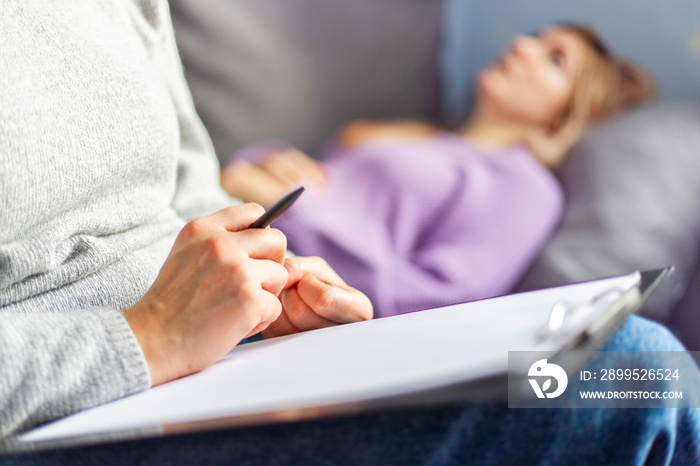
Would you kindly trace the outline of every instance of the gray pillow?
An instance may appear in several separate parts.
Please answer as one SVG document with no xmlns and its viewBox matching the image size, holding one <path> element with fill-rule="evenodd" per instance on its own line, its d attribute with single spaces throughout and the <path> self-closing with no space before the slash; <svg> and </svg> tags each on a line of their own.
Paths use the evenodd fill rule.
<svg viewBox="0 0 700 466">
<path fill-rule="evenodd" d="M 245 145 L 269 138 L 281 138 L 311 153 L 347 120 L 358 118 L 415 117 L 435 118 L 439 109 L 437 58 L 442 1 L 428 0 L 388 0 L 356 1 L 321 0 L 171 0 L 171 12 L 181 56 L 196 107 L 211 136 L 219 158 L 223 161 L 233 152 Z"/>
<path fill-rule="evenodd" d="M 572 151 L 569 158 L 558 174 L 565 191 L 567 203 L 563 219 L 550 241 L 526 274 L 519 289 L 528 290 L 642 270 L 664 267 L 672 264 L 677 268 L 669 283 L 642 312 L 663 322 L 675 303 L 681 298 L 693 273 L 697 267 L 700 235 L 700 106 L 666 105 L 650 105 L 605 123 L 589 133 Z"/>
<path fill-rule="evenodd" d="M 685 345 L 689 350 L 700 352 L 700 270 L 697 270 L 695 274 L 690 281 L 688 288 L 682 300 L 676 307 L 668 322 L 668 326 Z M 695 353 L 694 356 L 700 366 L 700 353 Z"/>
</svg>

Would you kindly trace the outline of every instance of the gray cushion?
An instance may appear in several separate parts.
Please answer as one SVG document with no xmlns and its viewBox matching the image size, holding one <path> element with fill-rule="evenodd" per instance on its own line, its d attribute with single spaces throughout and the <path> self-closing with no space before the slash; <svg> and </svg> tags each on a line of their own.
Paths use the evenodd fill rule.
<svg viewBox="0 0 700 466">
<path fill-rule="evenodd" d="M 700 270 L 697 270 L 691 280 L 687 290 L 681 302 L 677 305 L 672 314 L 668 323 L 668 326 L 685 345 L 691 351 L 700 351 Z M 700 354 L 695 352 L 696 361 L 700 364 Z"/>
<path fill-rule="evenodd" d="M 700 234 L 700 106 L 652 105 L 606 123 L 592 131 L 573 149 L 569 159 L 558 174 L 565 190 L 567 204 L 562 222 L 521 283 L 521 291 L 625 273 L 638 269 L 643 270 L 675 265 L 676 269 L 670 284 L 662 289 L 653 303 L 644 310 L 661 321 L 681 297 L 697 265 Z"/>
<path fill-rule="evenodd" d="M 197 109 L 211 136 L 220 159 L 247 144 L 270 138 L 281 138 L 307 151 L 312 151 L 346 121 L 356 118 L 417 117 L 435 117 L 438 110 L 438 77 L 436 60 L 442 2 L 431 0 L 382 0 L 360 1 L 316 0 L 171 0 L 171 11 L 180 53 Z"/>
</svg>

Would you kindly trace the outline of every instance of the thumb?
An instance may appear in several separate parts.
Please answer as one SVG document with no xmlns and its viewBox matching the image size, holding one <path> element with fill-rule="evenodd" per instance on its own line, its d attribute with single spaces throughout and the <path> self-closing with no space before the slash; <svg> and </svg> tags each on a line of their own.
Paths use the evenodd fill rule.
<svg viewBox="0 0 700 466">
<path fill-rule="evenodd" d="M 298 294 L 307 305 L 317 314 L 326 319 L 340 324 L 372 319 L 372 306 L 367 297 L 360 292 L 346 285 L 336 285 L 327 283 L 310 274 L 305 274 L 297 285 Z"/>
</svg>

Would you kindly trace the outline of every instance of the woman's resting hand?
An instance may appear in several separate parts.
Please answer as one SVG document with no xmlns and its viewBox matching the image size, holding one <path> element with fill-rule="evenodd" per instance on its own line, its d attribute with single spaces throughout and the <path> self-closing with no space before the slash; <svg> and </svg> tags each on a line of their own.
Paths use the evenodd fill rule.
<svg viewBox="0 0 700 466">
<path fill-rule="evenodd" d="M 289 149 L 271 152 L 259 162 L 259 166 L 289 189 L 304 183 L 308 183 L 314 187 L 320 189 L 324 188 L 326 181 L 326 176 L 323 167 L 319 162 L 303 152 L 295 149 Z"/>
<path fill-rule="evenodd" d="M 139 301 L 124 314 L 144 352 L 155 385 L 200 371 L 218 360 L 243 338 L 263 330 L 280 315 L 282 307 L 278 296 L 288 282 L 288 273 L 284 265 L 286 249 L 286 237 L 277 229 L 245 229 L 265 211 L 260 205 L 244 204 L 224 209 L 212 215 L 194 220 L 183 228 L 153 285 Z"/>
<path fill-rule="evenodd" d="M 310 184 L 313 188 L 322 190 L 325 186 L 326 178 L 322 165 L 317 161 L 302 152 L 292 149 L 272 150 L 255 163 L 244 160 L 236 160 L 223 169 L 221 177 L 222 187 L 232 196 L 247 202 L 255 202 L 268 207 L 292 189 L 304 183 Z"/>
<path fill-rule="evenodd" d="M 280 296 L 283 309 L 280 317 L 263 331 L 263 337 L 268 338 L 320 328 L 372 319 L 373 309 L 371 302 L 363 293 L 347 285 L 323 259 L 318 257 L 290 257 L 284 263 L 289 275 L 288 281 Z"/>
</svg>

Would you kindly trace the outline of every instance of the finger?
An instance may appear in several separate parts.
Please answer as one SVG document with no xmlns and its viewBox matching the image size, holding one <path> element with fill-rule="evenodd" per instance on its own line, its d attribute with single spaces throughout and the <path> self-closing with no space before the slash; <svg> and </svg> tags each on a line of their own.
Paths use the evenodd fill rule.
<svg viewBox="0 0 700 466">
<path fill-rule="evenodd" d="M 208 216 L 197 218 L 187 223 L 179 233 L 173 250 L 180 249 L 194 243 L 204 242 L 205 245 L 210 247 L 210 251 L 217 256 L 229 248 L 228 242 L 235 241 L 235 237 L 222 236 L 222 232 L 238 233 L 244 230 L 264 212 L 264 208 L 256 204 L 240 204 L 235 206 L 228 207 Z"/>
<path fill-rule="evenodd" d="M 286 237 L 280 230 L 273 228 L 267 228 L 263 229 L 250 229 L 235 233 L 235 238 L 232 238 L 232 242 L 236 242 L 234 247 L 242 248 L 252 259 L 266 259 L 271 260 L 284 265 L 287 245 L 287 241 Z"/>
<path fill-rule="evenodd" d="M 263 332 L 268 328 L 270 324 L 266 323 L 263 323 L 259 324 L 244 336 L 243 339 L 248 338 L 261 332 Z"/>
<path fill-rule="evenodd" d="M 308 274 L 312 274 L 324 282 L 340 285 L 347 285 L 342 279 L 330 266 L 324 259 L 314 256 L 297 256 L 287 258 L 284 264 L 288 271 L 289 275 L 289 280 L 287 286 L 290 287 L 299 282 L 304 275 Z"/>
<path fill-rule="evenodd" d="M 284 311 L 292 325 L 301 331 L 305 331 L 338 325 L 334 322 L 326 319 L 317 314 L 301 297 L 296 288 L 291 288 L 284 291 L 281 296 L 281 300 Z"/>
<path fill-rule="evenodd" d="M 264 208 L 258 204 L 254 203 L 246 203 L 225 208 L 211 215 L 204 218 L 223 228 L 227 231 L 234 232 L 242 231 L 249 227 L 253 222 L 265 212 Z"/>
<path fill-rule="evenodd" d="M 260 283 L 262 289 L 277 297 L 286 285 L 288 278 L 288 272 L 283 266 L 276 262 L 269 260 L 254 260 L 249 263 L 248 267 L 250 268 L 249 272 L 255 281 Z"/>
<path fill-rule="evenodd" d="M 264 330 L 262 332 L 263 337 L 267 339 L 290 334 L 298 333 L 301 331 L 295 327 L 291 322 L 288 317 L 285 311 L 283 310 L 277 320 L 273 322 Z"/>
<path fill-rule="evenodd" d="M 282 312 L 282 307 L 278 298 L 268 293 L 264 293 L 261 299 L 260 306 L 255 308 L 259 314 L 253 327 L 246 335 L 245 338 L 265 330 L 268 326 L 279 318 Z"/>
<path fill-rule="evenodd" d="M 299 282 L 296 288 L 300 297 L 306 305 L 312 309 L 314 313 L 326 320 L 337 323 L 349 323 L 372 319 L 373 310 L 368 298 L 361 292 L 345 285 L 340 286 L 327 283 L 308 273 Z"/>
</svg>

